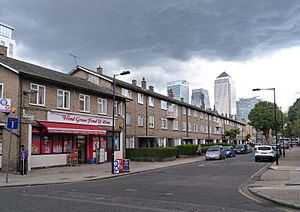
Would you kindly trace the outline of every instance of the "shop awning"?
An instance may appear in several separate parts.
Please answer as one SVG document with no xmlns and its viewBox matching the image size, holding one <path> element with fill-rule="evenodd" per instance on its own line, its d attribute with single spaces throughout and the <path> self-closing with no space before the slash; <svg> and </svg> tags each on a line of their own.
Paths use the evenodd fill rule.
<svg viewBox="0 0 300 212">
<path fill-rule="evenodd" d="M 68 123 L 50 122 L 39 122 L 39 124 L 40 124 L 47 128 L 48 132 L 51 133 L 59 133 L 72 134 L 87 135 L 91 134 L 92 135 L 106 135 L 106 130 L 104 130 L 97 126 L 91 125 L 72 124 Z"/>
</svg>

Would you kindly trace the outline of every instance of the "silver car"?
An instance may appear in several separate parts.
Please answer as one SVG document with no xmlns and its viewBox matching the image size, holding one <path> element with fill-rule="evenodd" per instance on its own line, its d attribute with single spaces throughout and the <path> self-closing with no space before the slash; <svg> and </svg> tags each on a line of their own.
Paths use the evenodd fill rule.
<svg viewBox="0 0 300 212">
<path fill-rule="evenodd" d="M 221 160 L 226 158 L 225 154 L 224 153 L 223 148 L 220 146 L 213 146 L 208 148 L 206 154 L 205 153 L 205 158 L 206 160 L 217 159 Z"/>
</svg>

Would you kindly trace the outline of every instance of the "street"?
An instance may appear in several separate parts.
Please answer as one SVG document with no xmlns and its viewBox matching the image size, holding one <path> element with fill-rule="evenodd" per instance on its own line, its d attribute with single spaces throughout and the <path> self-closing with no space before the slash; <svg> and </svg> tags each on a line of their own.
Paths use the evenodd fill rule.
<svg viewBox="0 0 300 212">
<path fill-rule="evenodd" d="M 265 201 L 261 204 L 246 197 L 239 191 L 239 187 L 244 183 L 255 173 L 269 163 L 255 163 L 253 153 L 245 155 L 238 155 L 237 157 L 219 161 L 206 161 L 172 167 L 136 174 L 120 177 L 76 183 L 41 186 L 6 188 L 0 188 L 0 210 L 3 211 L 283 211 L 276 205 Z"/>
</svg>

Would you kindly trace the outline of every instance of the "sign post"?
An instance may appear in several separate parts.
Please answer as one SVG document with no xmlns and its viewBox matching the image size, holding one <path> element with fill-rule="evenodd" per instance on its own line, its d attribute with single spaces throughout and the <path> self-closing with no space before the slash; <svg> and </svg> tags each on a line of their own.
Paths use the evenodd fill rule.
<svg viewBox="0 0 300 212">
<path fill-rule="evenodd" d="M 8 177 L 9 167 L 10 155 L 11 151 L 12 129 L 17 129 L 18 127 L 18 118 L 11 118 L 9 117 L 7 121 L 7 128 L 10 129 L 10 133 L 9 146 L 8 155 L 6 167 L 6 183 L 8 183 Z"/>
</svg>

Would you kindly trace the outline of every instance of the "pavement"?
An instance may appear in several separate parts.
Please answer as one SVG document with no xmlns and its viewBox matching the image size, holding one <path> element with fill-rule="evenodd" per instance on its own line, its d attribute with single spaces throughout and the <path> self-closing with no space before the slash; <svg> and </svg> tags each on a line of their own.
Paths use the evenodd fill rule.
<svg viewBox="0 0 300 212">
<path fill-rule="evenodd" d="M 300 147 L 293 147 L 286 151 L 285 157 L 281 156 L 277 166 L 275 161 L 260 177 L 260 179 L 256 181 L 252 184 L 248 186 L 249 191 L 258 196 L 271 201 L 278 203 L 282 205 L 300 210 Z"/>
<path fill-rule="evenodd" d="M 34 169 L 26 175 L 21 175 L 18 173 L 9 173 L 8 178 L 8 183 L 6 183 L 6 173 L 0 173 L 0 187 L 31 186 L 37 185 L 54 184 L 75 182 L 109 178 L 121 176 L 153 170 L 178 165 L 204 161 L 204 156 L 195 156 L 197 157 L 185 158 L 179 158 L 173 161 L 155 162 L 142 162 L 130 161 L 130 172 L 118 174 L 111 174 L 111 163 L 108 162 L 100 164 L 86 164 L 78 166 L 68 166 L 49 168 Z M 294 147 L 291 149 L 286 151 L 286 157 L 280 157 L 278 166 L 275 162 L 268 167 L 259 178 L 259 179 L 248 186 L 249 191 L 258 196 L 285 206 L 295 208 L 300 210 L 300 147 Z"/>
</svg>

